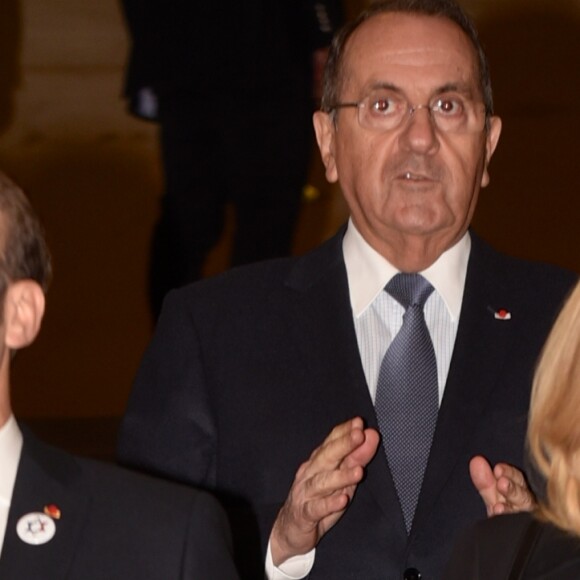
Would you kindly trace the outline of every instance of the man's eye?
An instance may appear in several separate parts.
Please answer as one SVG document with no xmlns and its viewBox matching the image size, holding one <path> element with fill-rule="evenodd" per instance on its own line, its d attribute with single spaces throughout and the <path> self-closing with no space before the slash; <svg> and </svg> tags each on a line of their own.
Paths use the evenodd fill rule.
<svg viewBox="0 0 580 580">
<path fill-rule="evenodd" d="M 443 97 L 445 98 L 440 98 L 434 103 L 433 107 L 433 111 L 442 113 L 444 115 L 449 116 L 462 115 L 465 109 L 463 102 L 457 98 L 451 98 Z"/>
<path fill-rule="evenodd" d="M 377 97 L 379 98 L 374 98 L 370 101 L 371 105 L 371 109 L 373 113 L 382 114 L 386 114 L 394 112 L 396 108 L 395 104 L 393 100 L 387 97 Z"/>
</svg>

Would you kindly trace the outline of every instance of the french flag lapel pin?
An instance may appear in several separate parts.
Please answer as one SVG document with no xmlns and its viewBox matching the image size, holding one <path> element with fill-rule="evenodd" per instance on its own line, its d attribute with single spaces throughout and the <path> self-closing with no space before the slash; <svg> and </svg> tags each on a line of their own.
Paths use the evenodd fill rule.
<svg viewBox="0 0 580 580">
<path fill-rule="evenodd" d="M 503 308 L 500 308 L 496 310 L 493 310 L 495 320 L 503 320 L 501 321 L 511 320 L 512 315 L 511 314 L 507 309 Z"/>
</svg>

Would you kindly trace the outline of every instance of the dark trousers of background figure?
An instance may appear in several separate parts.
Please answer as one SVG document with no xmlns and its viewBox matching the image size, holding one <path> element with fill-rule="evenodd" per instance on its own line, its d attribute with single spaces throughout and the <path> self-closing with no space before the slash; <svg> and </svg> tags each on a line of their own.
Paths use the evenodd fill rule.
<svg viewBox="0 0 580 580">
<path fill-rule="evenodd" d="M 164 194 L 161 200 L 161 213 L 152 237 L 149 287 L 151 308 L 154 318 L 158 316 L 163 298 L 168 291 L 200 278 L 207 255 L 220 238 L 223 230 L 226 204 L 232 202 L 235 212 L 235 228 L 231 261 L 232 266 L 290 254 L 300 207 L 302 190 L 308 174 L 313 142 L 312 116 L 313 102 L 309 100 L 267 98 L 258 100 L 238 98 L 234 86 L 231 95 L 202 101 L 194 95 L 184 94 L 160 99 L 160 137 L 164 177 Z"/>
</svg>

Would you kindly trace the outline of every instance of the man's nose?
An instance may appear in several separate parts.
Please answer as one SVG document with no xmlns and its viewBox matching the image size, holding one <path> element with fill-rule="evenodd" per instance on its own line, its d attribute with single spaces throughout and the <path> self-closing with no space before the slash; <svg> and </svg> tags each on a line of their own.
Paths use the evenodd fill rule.
<svg viewBox="0 0 580 580">
<path fill-rule="evenodd" d="M 419 105 L 409 108 L 406 119 L 402 128 L 402 132 L 400 137 L 402 145 L 406 149 L 421 153 L 426 155 L 435 153 L 439 147 L 438 132 L 429 108 L 427 105 Z"/>
</svg>

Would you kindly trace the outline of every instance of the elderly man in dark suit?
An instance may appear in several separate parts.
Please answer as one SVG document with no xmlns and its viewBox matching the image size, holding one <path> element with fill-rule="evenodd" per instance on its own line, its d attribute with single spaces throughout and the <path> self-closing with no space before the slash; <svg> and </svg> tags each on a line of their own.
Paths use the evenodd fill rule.
<svg viewBox="0 0 580 580">
<path fill-rule="evenodd" d="M 128 463 L 183 481 L 217 489 L 236 523 L 235 540 L 248 542 L 255 533 L 261 544 L 255 566 L 265 557 L 271 578 L 438 579 L 455 537 L 469 523 L 488 514 L 529 508 L 534 501 L 522 472 L 530 381 L 536 357 L 575 275 L 550 266 L 526 262 L 498 254 L 469 229 L 480 189 L 489 183 L 488 167 L 500 136 L 501 120 L 494 115 L 488 65 L 472 23 L 453 0 L 391 0 L 376 3 L 335 38 L 329 57 L 322 107 L 313 120 L 328 180 L 339 181 L 352 215 L 348 224 L 331 240 L 304 257 L 272 261 L 241 268 L 170 294 L 165 303 L 158 327 L 138 373 L 122 428 L 119 456 Z"/>
<path fill-rule="evenodd" d="M 40 228 L 24 195 L 9 179 L 0 173 L 0 228 L 2 244 L 0 267 L 0 578 L 8 580 L 19 578 L 87 580 L 236 580 L 238 576 L 233 563 L 229 530 L 225 514 L 217 501 L 208 494 L 136 474 L 115 466 L 73 456 L 43 443 L 18 424 L 12 413 L 10 402 L 10 361 L 15 351 L 31 343 L 39 331 L 45 304 L 44 292 L 50 273 L 50 262 Z"/>
</svg>

